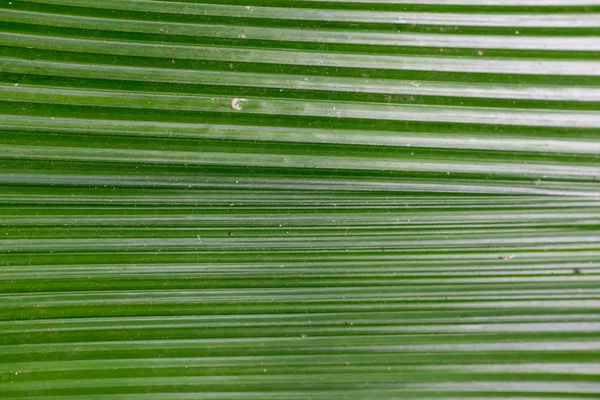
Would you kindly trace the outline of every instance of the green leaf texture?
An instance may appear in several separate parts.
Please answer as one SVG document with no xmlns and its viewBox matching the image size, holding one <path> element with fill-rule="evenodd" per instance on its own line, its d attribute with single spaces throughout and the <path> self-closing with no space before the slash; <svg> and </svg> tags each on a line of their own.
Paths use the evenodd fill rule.
<svg viewBox="0 0 600 400">
<path fill-rule="evenodd" d="M 594 0 L 0 0 L 0 399 L 261 399 L 549 399 L 598 398 L 600 387 L 600 1 Z"/>
</svg>

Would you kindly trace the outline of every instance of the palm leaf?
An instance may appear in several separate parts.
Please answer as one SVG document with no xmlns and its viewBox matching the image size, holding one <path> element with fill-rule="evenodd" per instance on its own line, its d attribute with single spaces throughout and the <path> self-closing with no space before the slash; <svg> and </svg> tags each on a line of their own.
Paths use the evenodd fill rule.
<svg viewBox="0 0 600 400">
<path fill-rule="evenodd" d="M 193 399 L 592 398 L 600 392 L 599 240 L 600 112 L 600 4 L 594 0 L 259 0 L 254 2 L 203 0 L 12 0 L 0 4 L 0 211 L 0 397 L 8 399 Z"/>
</svg>

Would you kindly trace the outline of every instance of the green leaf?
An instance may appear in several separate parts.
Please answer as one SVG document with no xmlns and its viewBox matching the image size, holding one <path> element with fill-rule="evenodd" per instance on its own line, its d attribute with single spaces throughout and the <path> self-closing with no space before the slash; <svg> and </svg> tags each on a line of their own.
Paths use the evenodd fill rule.
<svg viewBox="0 0 600 400">
<path fill-rule="evenodd" d="M 531 399 L 596 398 L 600 390 L 600 99 L 600 4 L 595 0 L 263 0 L 249 2 L 238 0 L 2 0 L 0 14 L 0 399 L 398 399 Z"/>
</svg>

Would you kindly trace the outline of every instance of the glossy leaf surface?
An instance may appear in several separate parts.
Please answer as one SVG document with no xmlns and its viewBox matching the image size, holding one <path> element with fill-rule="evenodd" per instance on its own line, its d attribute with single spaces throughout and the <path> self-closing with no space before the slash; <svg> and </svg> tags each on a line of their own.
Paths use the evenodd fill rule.
<svg viewBox="0 0 600 400">
<path fill-rule="evenodd" d="M 1 0 L 0 19 L 0 399 L 480 399 L 595 398 L 600 392 L 600 111 L 600 3 L 595 0 L 257 0 L 154 1 L 150 0 Z"/>
</svg>

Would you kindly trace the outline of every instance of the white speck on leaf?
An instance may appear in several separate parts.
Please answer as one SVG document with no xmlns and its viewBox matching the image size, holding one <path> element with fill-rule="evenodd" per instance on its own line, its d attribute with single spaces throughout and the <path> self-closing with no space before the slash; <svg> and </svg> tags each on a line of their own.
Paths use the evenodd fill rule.
<svg viewBox="0 0 600 400">
<path fill-rule="evenodd" d="M 248 100 L 245 98 L 233 98 L 231 101 L 231 108 L 238 111 L 242 109 L 241 104 L 242 102 L 246 102 Z"/>
</svg>

